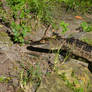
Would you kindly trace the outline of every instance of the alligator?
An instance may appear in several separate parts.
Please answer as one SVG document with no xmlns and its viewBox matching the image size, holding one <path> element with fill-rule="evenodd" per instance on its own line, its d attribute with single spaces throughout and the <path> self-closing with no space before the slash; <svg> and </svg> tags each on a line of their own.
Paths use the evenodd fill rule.
<svg viewBox="0 0 92 92">
<path fill-rule="evenodd" d="M 53 51 L 53 50 L 57 49 L 58 51 L 58 49 L 67 50 L 74 54 L 75 55 L 83 58 L 87 60 L 91 63 L 92 63 L 92 46 L 88 44 L 87 43 L 82 41 L 78 39 L 73 38 L 75 37 L 67 38 L 63 38 L 60 36 L 53 38 L 44 38 L 39 41 L 33 42 L 30 44 L 32 47 L 42 48 L 43 49 L 47 49 L 48 51 L 48 49 Z"/>
<path fill-rule="evenodd" d="M 54 37 L 46 38 L 48 37 L 43 37 L 41 40 L 33 42 L 30 43 L 31 46 L 40 48 L 49 50 L 53 52 L 53 50 L 58 50 L 59 49 L 63 50 L 67 50 L 74 54 L 75 55 L 82 57 L 86 59 L 90 62 L 92 63 L 92 46 L 88 44 L 87 43 L 82 41 L 78 39 L 72 38 L 74 37 L 70 38 L 64 38 L 58 35 L 59 34 L 53 34 L 57 37 L 52 38 Z M 0 29 L 1 31 L 2 29 L 3 28 L 4 28 L 6 32 L 6 29 L 9 34 L 11 33 L 11 30 L 3 25 L 4 27 L 1 28 Z"/>
</svg>

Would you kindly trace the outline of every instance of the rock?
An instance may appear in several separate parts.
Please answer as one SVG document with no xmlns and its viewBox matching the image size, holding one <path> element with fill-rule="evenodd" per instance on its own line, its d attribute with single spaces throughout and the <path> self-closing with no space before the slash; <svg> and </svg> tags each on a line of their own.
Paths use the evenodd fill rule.
<svg viewBox="0 0 92 92">
<path fill-rule="evenodd" d="M 61 78 L 55 74 L 51 74 L 50 76 L 47 76 L 47 78 L 43 78 L 43 79 L 40 86 L 37 91 L 38 92 L 74 92 L 69 88 L 67 88 L 67 85 L 66 87 L 64 83 L 62 79 L 61 81 Z"/>
<path fill-rule="evenodd" d="M 0 49 L 6 50 L 7 49 L 12 46 L 13 43 L 8 35 L 3 28 L 0 28 Z"/>
<path fill-rule="evenodd" d="M 87 90 L 91 89 L 89 88 L 92 87 L 91 83 L 92 85 L 92 80 L 91 82 L 92 78 L 92 75 L 88 69 L 86 69 L 88 68 L 83 66 L 79 63 L 78 62 L 77 64 L 78 60 L 71 59 L 67 64 L 64 64 L 58 67 L 57 73 L 60 75 L 65 82 L 68 81 L 69 83 L 68 82 L 67 86 L 72 85 L 74 85 L 71 87 L 74 87 L 73 90 L 81 90 L 82 88 L 83 92 L 91 92 Z"/>
<path fill-rule="evenodd" d="M 91 87 L 92 89 L 92 75 L 87 68 L 83 66 L 78 63 L 77 62 L 76 60 L 72 59 L 70 61 L 62 65 L 60 65 L 57 67 L 56 68 L 56 72 L 53 72 L 55 73 L 49 75 L 42 79 L 42 81 L 37 91 L 38 92 L 74 92 L 78 91 L 79 92 L 79 91 L 84 92 L 90 92 L 92 91 Z"/>
<path fill-rule="evenodd" d="M 14 78 L 12 79 L 13 83 L 13 86 L 16 87 L 18 86 L 18 79 Z"/>
<path fill-rule="evenodd" d="M 31 20 L 31 24 L 32 28 L 31 26 L 31 32 L 28 32 L 25 38 L 25 41 L 31 41 L 29 40 L 36 41 L 37 41 L 41 39 L 44 35 L 46 29 L 45 26 L 43 26 L 40 22 L 36 21 L 33 19 Z"/>
</svg>

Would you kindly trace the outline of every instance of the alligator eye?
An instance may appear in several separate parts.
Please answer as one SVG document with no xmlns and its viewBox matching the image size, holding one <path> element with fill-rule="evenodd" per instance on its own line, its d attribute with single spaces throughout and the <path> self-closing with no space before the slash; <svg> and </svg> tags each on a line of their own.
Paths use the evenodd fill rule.
<svg viewBox="0 0 92 92">
<path fill-rule="evenodd" d="M 41 40 L 40 43 L 45 43 L 46 41 L 45 40 Z"/>
</svg>

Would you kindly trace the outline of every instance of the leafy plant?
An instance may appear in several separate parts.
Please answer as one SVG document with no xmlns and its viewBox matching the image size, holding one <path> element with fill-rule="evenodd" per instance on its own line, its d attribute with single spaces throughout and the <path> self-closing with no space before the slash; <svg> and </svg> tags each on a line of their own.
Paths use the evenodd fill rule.
<svg viewBox="0 0 92 92">
<path fill-rule="evenodd" d="M 30 27 L 26 26 L 22 23 L 23 24 L 15 24 L 15 22 L 12 22 L 11 27 L 14 34 L 14 38 L 13 38 L 15 42 L 24 43 L 24 37 L 26 36 L 27 32 L 30 32 Z"/>
<path fill-rule="evenodd" d="M 7 0 L 8 5 L 13 13 L 12 17 L 13 17 L 15 21 L 17 18 L 21 18 L 28 17 L 26 16 L 30 13 L 29 12 L 26 8 L 26 3 L 27 5 L 26 0 L 15 0 L 17 1 L 13 0 Z"/>
<path fill-rule="evenodd" d="M 48 4 L 45 4 L 48 2 L 44 0 L 30 0 L 32 1 L 28 0 L 15 0 L 17 1 L 13 0 L 7 0 L 9 6 L 10 6 L 13 13 L 13 15 L 14 19 L 21 18 L 25 18 L 26 16 L 26 18 L 30 17 L 30 19 L 33 15 L 35 18 L 38 18 L 42 21 L 46 23 L 46 22 L 50 22 L 51 20 L 50 13 L 48 8 L 49 8 Z M 50 2 L 50 0 L 47 1 Z"/>
<path fill-rule="evenodd" d="M 69 24 L 64 22 L 63 20 L 60 24 L 60 25 L 62 29 L 62 34 L 64 34 L 67 30 L 68 32 L 68 26 Z"/>
<path fill-rule="evenodd" d="M 7 82 L 11 79 L 8 77 L 0 76 L 0 83 L 3 82 Z"/>
<path fill-rule="evenodd" d="M 23 43 L 24 41 L 24 37 L 25 37 L 27 32 L 29 32 L 29 31 L 31 27 L 31 23 L 30 22 L 32 18 L 36 18 L 34 19 L 38 21 L 36 22 L 42 21 L 44 24 L 49 25 L 51 22 L 52 24 L 52 21 L 49 9 L 49 5 L 48 6 L 47 2 L 49 3 L 50 1 L 51 0 L 46 1 L 44 0 L 30 0 L 32 1 L 28 0 L 5 0 L 7 1 L 7 5 L 10 9 L 11 13 L 12 11 L 11 16 L 9 14 L 8 17 L 9 15 L 11 19 L 10 20 L 12 19 L 13 20 L 12 23 L 10 22 L 11 25 L 10 26 L 13 31 L 14 35 L 14 42 L 16 42 Z M 30 26 L 30 28 L 28 27 Z"/>
<path fill-rule="evenodd" d="M 0 15 L 4 21 L 10 20 L 8 21 L 9 23 L 10 25 L 11 23 L 10 27 L 12 28 L 14 35 L 14 40 L 15 42 L 19 42 L 23 43 L 24 41 L 24 37 L 28 31 L 26 30 L 29 30 L 29 26 L 31 26 L 30 20 L 33 18 L 35 18 L 35 19 L 40 21 L 45 24 L 48 25 L 52 24 L 52 27 L 54 23 L 52 22 L 54 22 L 52 18 L 52 16 L 50 10 L 53 5 L 52 6 L 53 1 L 55 3 L 60 2 L 62 3 L 63 1 L 66 5 L 67 6 L 68 6 L 73 9 L 74 7 L 74 9 L 77 8 L 79 9 L 80 5 L 82 7 L 86 6 L 90 7 L 92 5 L 92 1 L 90 0 L 87 1 L 87 2 L 84 0 L 79 1 L 73 0 L 5 0 L 7 1 L 6 5 L 9 9 L 9 10 L 8 12 L 6 8 L 6 10 L 3 10 L 2 3 L 4 2 L 0 3 L 0 6 L 1 4 L 0 11 L 1 15 Z M 67 26 L 68 28 L 68 24 L 63 21 L 60 24 L 60 25 L 62 28 L 62 32 L 63 34 L 68 30 Z M 11 22 L 13 21 L 14 23 L 12 24 L 16 25 L 15 24 L 17 25 L 15 26 L 12 26 Z M 9 11 L 9 15 L 8 14 Z"/>
<path fill-rule="evenodd" d="M 88 32 L 92 31 L 92 26 L 91 26 L 85 22 L 83 22 L 79 25 L 82 27 L 83 31 Z"/>
</svg>

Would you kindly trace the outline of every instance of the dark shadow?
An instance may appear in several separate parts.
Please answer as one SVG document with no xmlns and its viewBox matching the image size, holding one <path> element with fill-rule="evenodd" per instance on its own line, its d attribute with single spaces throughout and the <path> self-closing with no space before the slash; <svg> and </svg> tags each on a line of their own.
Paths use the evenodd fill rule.
<svg viewBox="0 0 92 92">
<path fill-rule="evenodd" d="M 91 61 L 88 65 L 88 68 L 92 74 L 92 63 Z"/>
<path fill-rule="evenodd" d="M 5 22 L 1 17 L 0 19 L 0 23 L 1 23 L 7 27 L 10 28 L 10 23 L 9 22 Z"/>
<path fill-rule="evenodd" d="M 15 37 L 13 36 L 15 35 L 11 34 L 8 30 L 6 32 L 10 38 L 10 39 L 15 45 L 16 41 L 15 43 L 13 38 Z"/>
<path fill-rule="evenodd" d="M 73 54 L 72 53 L 72 58 L 74 58 L 74 59 L 82 61 L 82 62 L 89 63 L 89 61 L 87 59 L 77 55 Z M 80 59 L 81 59 L 82 60 L 80 60 Z"/>
<path fill-rule="evenodd" d="M 10 23 L 8 22 L 3 21 L 2 17 L 0 20 L 0 23 L 4 25 L 7 29 L 6 28 L 6 32 L 10 38 L 10 40 L 14 43 L 15 43 L 13 37 L 14 39 L 14 35 L 12 34 L 11 33 L 8 29 L 12 30 L 10 28 Z"/>
<path fill-rule="evenodd" d="M 45 49 L 36 47 L 30 46 L 28 46 L 27 49 L 33 51 L 46 53 L 56 53 L 57 51 L 57 49 L 53 50 Z"/>
<path fill-rule="evenodd" d="M 46 49 L 38 47 L 28 46 L 27 49 L 33 51 L 46 53 L 57 53 L 58 51 L 58 49 L 50 50 L 52 49 Z M 80 58 L 87 63 L 91 62 L 87 60 L 87 59 L 80 56 L 76 55 L 71 52 L 72 56 L 72 58 L 79 60 L 79 58 Z M 60 48 L 59 54 L 65 57 L 66 55 L 69 51 L 65 50 L 61 50 Z"/>
<path fill-rule="evenodd" d="M 33 51 L 46 53 L 57 53 L 58 51 L 58 49 L 50 50 L 52 49 L 46 49 L 38 47 L 28 46 L 27 49 Z M 65 56 L 66 56 L 67 51 L 65 50 L 61 50 L 60 48 L 59 54 Z"/>
</svg>

